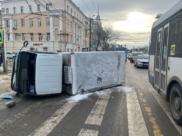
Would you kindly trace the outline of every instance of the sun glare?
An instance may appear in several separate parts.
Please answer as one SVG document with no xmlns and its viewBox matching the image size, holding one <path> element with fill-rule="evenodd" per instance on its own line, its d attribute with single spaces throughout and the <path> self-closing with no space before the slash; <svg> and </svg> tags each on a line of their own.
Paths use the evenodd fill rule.
<svg viewBox="0 0 182 136">
<path fill-rule="evenodd" d="M 114 23 L 114 28 L 118 28 L 116 29 L 119 30 L 129 32 L 146 32 L 150 31 L 153 20 L 151 17 L 151 16 L 138 12 L 133 12 L 129 14 L 128 15 L 127 20 L 123 21 L 121 21 Z"/>
</svg>

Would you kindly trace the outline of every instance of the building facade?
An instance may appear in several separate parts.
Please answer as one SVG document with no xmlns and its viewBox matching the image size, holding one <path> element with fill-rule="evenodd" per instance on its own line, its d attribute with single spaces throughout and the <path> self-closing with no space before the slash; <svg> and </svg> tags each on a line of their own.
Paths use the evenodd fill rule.
<svg viewBox="0 0 182 136">
<path fill-rule="evenodd" d="M 70 0 L 50 0 L 52 1 L 47 3 L 43 0 L 27 0 L 27 2 L 24 0 L 4 0 L 2 3 L 3 14 L 2 19 L 3 28 L 5 31 L 5 43 L 6 51 L 12 52 L 16 52 L 23 46 L 23 42 L 27 40 L 29 43 L 27 50 L 47 51 L 52 52 L 74 52 L 81 51 L 89 47 L 89 20 L 81 10 Z"/>
</svg>

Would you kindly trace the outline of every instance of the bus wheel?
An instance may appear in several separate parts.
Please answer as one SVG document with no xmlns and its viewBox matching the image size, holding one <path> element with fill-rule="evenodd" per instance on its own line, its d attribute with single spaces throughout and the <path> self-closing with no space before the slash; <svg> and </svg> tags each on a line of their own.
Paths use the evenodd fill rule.
<svg viewBox="0 0 182 136">
<path fill-rule="evenodd" d="M 172 87 L 170 94 L 170 108 L 172 116 L 174 120 L 178 125 L 182 126 L 182 94 L 181 90 L 182 91 L 179 85 L 178 84 L 174 84 Z"/>
</svg>

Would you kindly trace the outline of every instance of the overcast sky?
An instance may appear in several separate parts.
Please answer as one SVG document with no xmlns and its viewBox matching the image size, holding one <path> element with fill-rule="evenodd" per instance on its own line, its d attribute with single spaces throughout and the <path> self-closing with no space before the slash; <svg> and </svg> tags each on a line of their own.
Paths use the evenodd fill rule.
<svg viewBox="0 0 182 136">
<path fill-rule="evenodd" d="M 99 5 L 100 14 L 101 18 L 106 20 L 108 21 L 102 21 L 103 27 L 112 26 L 114 30 L 119 32 L 121 40 L 117 43 L 124 44 L 125 44 L 131 47 L 136 46 L 141 46 L 148 45 L 150 39 L 150 35 L 152 24 L 155 20 L 156 15 L 160 13 L 164 13 L 168 10 L 180 0 L 71 0 L 88 16 L 92 14 L 97 15 L 98 5 Z"/>
</svg>

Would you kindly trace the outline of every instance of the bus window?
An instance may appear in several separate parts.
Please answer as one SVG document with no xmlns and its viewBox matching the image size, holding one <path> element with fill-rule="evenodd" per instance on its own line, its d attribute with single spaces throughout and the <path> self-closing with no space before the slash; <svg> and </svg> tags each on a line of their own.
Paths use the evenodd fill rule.
<svg viewBox="0 0 182 136">
<path fill-rule="evenodd" d="M 169 47 L 169 52 L 168 50 L 169 56 L 174 57 L 182 57 L 182 45 L 181 47 L 182 43 L 182 19 L 176 18 L 173 22 L 172 20 L 171 31 L 172 29 L 171 36 L 171 41 Z"/>
</svg>

